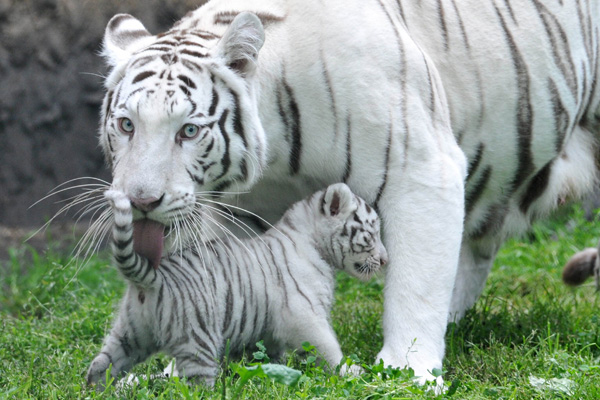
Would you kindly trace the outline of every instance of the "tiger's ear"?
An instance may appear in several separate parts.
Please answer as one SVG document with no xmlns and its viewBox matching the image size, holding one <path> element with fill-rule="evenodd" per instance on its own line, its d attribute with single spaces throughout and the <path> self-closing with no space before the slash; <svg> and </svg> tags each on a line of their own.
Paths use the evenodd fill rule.
<svg viewBox="0 0 600 400">
<path fill-rule="evenodd" d="M 133 54 L 148 44 L 152 36 L 140 21 L 129 14 L 117 14 L 111 18 L 107 25 L 104 37 L 102 54 L 109 65 L 115 67 L 122 65 L 128 61 Z"/>
<path fill-rule="evenodd" d="M 339 215 L 343 217 L 349 215 L 356 210 L 358 206 L 354 194 L 346 184 L 340 183 L 328 186 L 323 196 L 321 211 L 328 216 L 334 217 Z"/>
<path fill-rule="evenodd" d="M 242 75 L 250 75 L 255 69 L 259 51 L 262 47 L 265 39 L 263 26 L 259 18 L 254 14 L 247 12 L 242 12 L 236 16 L 217 45 L 217 54 L 222 57 L 229 68 Z"/>
</svg>

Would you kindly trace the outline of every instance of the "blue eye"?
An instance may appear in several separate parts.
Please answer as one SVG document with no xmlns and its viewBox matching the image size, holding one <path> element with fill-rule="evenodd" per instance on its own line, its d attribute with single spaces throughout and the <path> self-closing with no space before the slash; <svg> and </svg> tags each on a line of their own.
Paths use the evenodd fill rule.
<svg viewBox="0 0 600 400">
<path fill-rule="evenodd" d="M 197 125 L 191 124 L 187 124 L 183 126 L 184 127 L 180 130 L 179 135 L 180 139 L 184 140 L 188 140 L 193 139 L 199 135 L 200 129 Z"/>
<path fill-rule="evenodd" d="M 118 126 L 122 133 L 129 135 L 133 134 L 135 128 L 133 123 L 130 119 L 126 118 L 119 118 L 118 121 Z"/>
</svg>

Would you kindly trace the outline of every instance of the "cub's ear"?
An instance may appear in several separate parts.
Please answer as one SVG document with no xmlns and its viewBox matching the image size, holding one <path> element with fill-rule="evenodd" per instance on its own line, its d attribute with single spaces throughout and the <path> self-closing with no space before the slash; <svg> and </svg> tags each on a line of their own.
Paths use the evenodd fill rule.
<svg viewBox="0 0 600 400">
<path fill-rule="evenodd" d="M 148 44 L 152 36 L 140 21 L 128 14 L 116 14 L 108 23 L 105 31 L 102 54 L 109 65 L 114 68 L 127 62 L 133 53 L 141 49 Z"/>
<path fill-rule="evenodd" d="M 346 184 L 340 183 L 331 185 L 326 189 L 322 200 L 321 209 L 322 213 L 328 216 L 345 216 L 349 215 L 357 209 L 357 203 L 354 194 Z"/>
<path fill-rule="evenodd" d="M 236 16 L 217 45 L 217 55 L 224 59 L 226 64 L 229 68 L 242 75 L 250 75 L 255 69 L 259 51 L 262 47 L 265 39 L 263 26 L 259 18 L 254 14 L 247 12 L 242 12 Z"/>
</svg>

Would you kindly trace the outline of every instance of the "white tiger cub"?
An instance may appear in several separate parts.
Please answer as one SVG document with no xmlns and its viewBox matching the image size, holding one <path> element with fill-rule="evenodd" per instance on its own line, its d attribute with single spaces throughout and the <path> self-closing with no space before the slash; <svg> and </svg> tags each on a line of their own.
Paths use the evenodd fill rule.
<svg viewBox="0 0 600 400">
<path fill-rule="evenodd" d="M 111 244 L 116 265 L 129 284 L 116 320 L 100 352 L 90 366 L 87 377 L 88 383 L 102 383 L 110 366 L 112 376 L 116 377 L 152 354 L 161 351 L 175 357 L 178 372 L 193 380 L 213 385 L 226 342 L 230 340 L 230 351 L 235 355 L 262 339 L 269 351 L 276 355 L 287 349 L 300 349 L 304 340 L 313 344 L 329 365 L 335 367 L 341 360 L 343 355 L 329 320 L 332 303 L 336 267 L 365 280 L 387 262 L 387 253 L 380 239 L 380 221 L 375 211 L 344 184 L 334 184 L 293 205 L 275 226 L 258 238 L 237 241 L 225 238 L 170 254 L 162 258 L 156 267 L 146 258 L 135 252 L 131 202 L 123 192 L 108 190 L 106 196 L 114 210 L 113 240 Z"/>
</svg>

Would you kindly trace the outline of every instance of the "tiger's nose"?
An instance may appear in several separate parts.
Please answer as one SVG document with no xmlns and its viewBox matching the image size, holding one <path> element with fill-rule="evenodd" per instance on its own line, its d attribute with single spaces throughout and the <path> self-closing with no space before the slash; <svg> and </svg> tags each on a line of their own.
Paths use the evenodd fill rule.
<svg viewBox="0 0 600 400">
<path fill-rule="evenodd" d="M 144 212 L 148 212 L 152 211 L 158 207 L 161 203 L 164 197 L 164 193 L 160 198 L 154 197 L 139 198 L 137 197 L 131 198 L 131 202 L 133 207 L 139 210 Z"/>
</svg>

